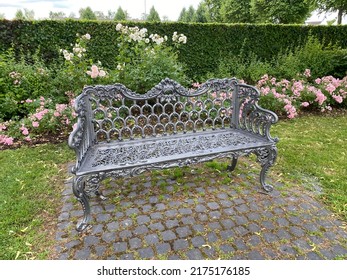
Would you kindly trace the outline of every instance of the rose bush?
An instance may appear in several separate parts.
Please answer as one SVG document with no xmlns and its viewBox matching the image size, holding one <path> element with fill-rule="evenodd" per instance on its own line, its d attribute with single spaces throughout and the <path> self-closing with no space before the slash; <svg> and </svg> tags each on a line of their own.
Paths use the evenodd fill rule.
<svg viewBox="0 0 347 280">
<path fill-rule="evenodd" d="M 268 75 L 264 75 L 261 80 L 258 81 L 257 86 L 259 88 L 261 95 L 261 103 L 264 107 L 269 108 L 279 113 L 283 113 L 289 118 L 295 118 L 298 114 L 299 111 L 308 110 L 320 110 L 321 112 L 330 111 L 334 108 L 347 108 L 347 76 L 342 79 L 338 79 L 331 76 L 320 77 L 311 82 L 311 71 L 306 68 L 305 73 L 290 81 L 284 79 L 277 81 L 276 77 L 269 77 Z"/>
</svg>

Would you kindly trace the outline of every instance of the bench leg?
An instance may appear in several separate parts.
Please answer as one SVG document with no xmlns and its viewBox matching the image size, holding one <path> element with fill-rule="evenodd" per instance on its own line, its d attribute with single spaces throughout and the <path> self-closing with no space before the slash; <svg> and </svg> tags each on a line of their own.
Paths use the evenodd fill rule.
<svg viewBox="0 0 347 280">
<path fill-rule="evenodd" d="M 233 157 L 232 160 L 231 166 L 230 164 L 227 168 L 228 171 L 232 172 L 235 168 L 237 164 L 238 159 L 237 157 Z"/>
<path fill-rule="evenodd" d="M 89 225 L 90 217 L 90 208 L 87 194 L 85 191 L 86 182 L 85 181 L 85 177 L 81 176 L 82 177 L 78 177 L 74 178 L 73 185 L 73 192 L 77 199 L 81 204 L 83 209 L 83 216 L 82 221 L 79 222 L 76 227 L 76 230 L 80 232 L 84 231 L 88 226 Z"/>
<path fill-rule="evenodd" d="M 102 181 L 103 177 L 104 174 L 93 174 L 95 175 L 91 175 L 86 181 L 86 192 L 89 197 L 91 197 L 93 193 L 94 194 L 100 198 L 101 200 L 105 200 L 108 198 L 101 193 L 99 189 L 100 183 Z"/>
<path fill-rule="evenodd" d="M 256 151 L 257 156 L 262 168 L 260 174 L 260 181 L 261 185 L 265 191 L 269 192 L 273 190 L 273 186 L 266 183 L 265 181 L 267 173 L 270 167 L 275 163 L 277 156 L 277 150 L 276 146 L 272 146 L 270 147 L 262 148 Z"/>
</svg>

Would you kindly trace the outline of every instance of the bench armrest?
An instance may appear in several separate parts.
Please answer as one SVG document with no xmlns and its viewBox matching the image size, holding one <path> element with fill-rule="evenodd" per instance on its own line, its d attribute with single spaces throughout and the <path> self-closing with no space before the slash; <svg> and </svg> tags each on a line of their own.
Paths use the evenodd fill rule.
<svg viewBox="0 0 347 280">
<path fill-rule="evenodd" d="M 239 101 L 237 105 L 239 110 L 239 117 L 238 128 L 261 136 L 269 140 L 274 142 L 278 142 L 278 138 L 274 138 L 270 135 L 270 131 L 271 125 L 276 123 L 278 120 L 278 116 L 274 112 L 265 109 L 259 106 L 258 104 L 260 93 L 255 87 L 243 84 L 238 84 L 238 99 Z"/>
<path fill-rule="evenodd" d="M 69 147 L 75 151 L 76 155 L 76 164 L 72 170 L 72 174 L 76 172 L 80 166 L 81 163 L 84 158 L 87 151 L 94 142 L 94 134 L 90 125 L 91 123 L 90 118 L 91 110 L 88 98 L 85 92 L 78 96 L 75 100 L 74 108 L 77 115 L 77 122 L 74 126 L 73 130 L 69 136 L 68 143 Z"/>
</svg>

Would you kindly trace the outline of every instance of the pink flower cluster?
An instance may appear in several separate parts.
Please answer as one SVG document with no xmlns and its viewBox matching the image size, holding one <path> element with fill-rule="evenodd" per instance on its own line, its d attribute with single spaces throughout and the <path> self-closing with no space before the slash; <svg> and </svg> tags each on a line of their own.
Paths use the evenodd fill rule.
<svg viewBox="0 0 347 280">
<path fill-rule="evenodd" d="M 87 74 L 93 79 L 94 79 L 98 77 L 105 77 L 107 75 L 105 71 L 100 68 L 96 65 L 92 65 L 91 67 L 91 71 L 87 71 Z"/>
<path fill-rule="evenodd" d="M 311 77 L 311 73 L 309 69 L 306 69 L 303 75 L 298 79 L 294 79 L 290 81 L 284 79 L 280 81 L 276 81 L 276 78 L 271 78 L 266 74 L 258 81 L 257 86 L 259 89 L 262 96 L 272 95 L 278 102 L 283 104 L 283 110 L 287 115 L 288 118 L 294 118 L 298 115 L 298 111 L 303 108 L 317 108 L 323 111 L 328 110 L 332 110 L 332 106 L 335 106 L 344 102 L 347 97 L 347 76 L 343 79 L 337 79 L 331 76 L 328 76 L 316 79 L 313 84 L 308 82 L 307 78 Z"/>
<path fill-rule="evenodd" d="M 29 103 L 38 104 L 39 107 L 32 113 L 18 122 L 12 120 L 4 123 L 0 123 L 0 145 L 9 146 L 13 145 L 16 140 L 24 140 L 30 142 L 34 138 L 48 132 L 62 132 L 66 133 L 71 130 L 71 124 L 75 118 L 76 114 L 73 109 L 74 100 L 71 93 L 67 93 L 69 100 L 69 104 L 52 104 L 51 100 L 40 96 L 40 99 L 23 101 L 24 104 Z"/>
</svg>

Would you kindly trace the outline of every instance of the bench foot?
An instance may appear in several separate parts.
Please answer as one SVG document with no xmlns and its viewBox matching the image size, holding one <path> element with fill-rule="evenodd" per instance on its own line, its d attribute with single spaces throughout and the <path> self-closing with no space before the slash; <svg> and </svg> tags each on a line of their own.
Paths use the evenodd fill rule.
<svg viewBox="0 0 347 280">
<path fill-rule="evenodd" d="M 76 230 L 80 232 L 84 231 L 88 226 L 89 225 L 90 217 L 90 208 L 88 198 L 88 196 L 85 191 L 86 182 L 84 177 L 76 177 L 73 182 L 73 192 L 79 202 L 81 203 L 83 211 L 83 216 L 82 221 L 79 222 L 76 227 Z"/>
<path fill-rule="evenodd" d="M 228 165 L 227 170 L 228 171 L 232 172 L 235 168 L 237 164 L 238 159 L 237 157 L 233 157 L 232 160 L 232 161 L 231 165 Z"/>
<path fill-rule="evenodd" d="M 262 168 L 260 174 L 260 182 L 262 187 L 266 192 L 270 192 L 274 189 L 272 185 L 266 183 L 265 181 L 267 173 L 270 167 L 274 164 L 277 157 L 277 150 L 276 146 L 270 146 L 272 147 L 267 147 L 259 149 L 256 153 Z"/>
</svg>

